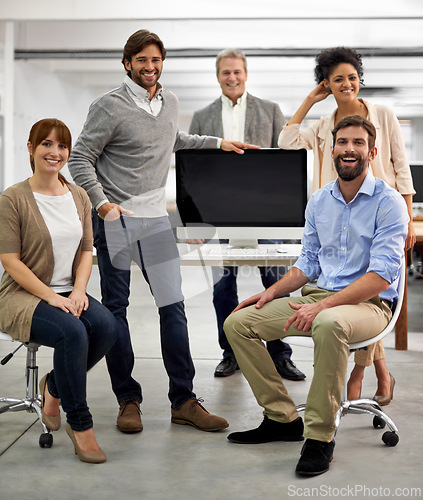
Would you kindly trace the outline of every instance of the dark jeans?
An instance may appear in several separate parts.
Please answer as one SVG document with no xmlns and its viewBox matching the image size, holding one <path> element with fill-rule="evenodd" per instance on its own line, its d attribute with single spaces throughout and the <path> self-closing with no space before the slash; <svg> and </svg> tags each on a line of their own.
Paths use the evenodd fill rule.
<svg viewBox="0 0 423 500">
<path fill-rule="evenodd" d="M 223 326 L 225 320 L 238 304 L 237 283 L 238 267 L 232 266 L 228 267 L 213 268 L 214 287 L 213 294 L 213 302 L 216 314 L 218 329 L 218 336 L 219 344 L 223 352 L 223 357 L 235 357 L 234 353 L 226 337 Z M 275 361 L 286 358 L 290 358 L 292 354 L 292 350 L 289 344 L 279 339 L 267 342 L 267 349 L 274 362 Z M 278 267 L 259 267 L 262 282 L 265 289 L 272 285 L 281 278 L 286 272 L 286 267 L 282 266 Z"/>
<path fill-rule="evenodd" d="M 47 382 L 49 391 L 52 396 L 61 399 L 61 404 L 67 415 L 67 421 L 74 431 L 83 431 L 93 427 L 92 417 L 87 406 L 86 395 L 86 374 L 109 350 L 116 340 L 117 336 L 117 327 L 116 322 L 112 314 L 94 298 L 89 296 L 89 308 L 78 318 L 42 300 L 36 308 L 32 317 L 30 340 L 38 344 L 54 348 L 53 364 L 54 368 L 50 373 Z M 64 293 L 65 297 L 71 293 Z"/>
<path fill-rule="evenodd" d="M 142 403 L 142 390 L 140 384 L 131 376 L 134 365 L 134 356 L 127 317 L 127 308 L 129 304 L 131 264 L 132 259 L 138 264 L 153 294 L 159 313 L 162 356 L 169 379 L 169 391 L 168 395 L 172 408 L 178 408 L 188 400 L 196 397 L 193 391 L 193 380 L 195 372 L 190 352 L 187 325 L 181 289 L 181 278 L 179 264 L 179 256 L 174 237 L 167 216 L 153 219 L 124 217 L 111 222 L 104 221 L 93 211 L 94 244 L 96 248 L 101 282 L 102 303 L 112 312 L 118 323 L 118 339 L 106 357 L 113 390 L 119 403 L 134 399 Z"/>
</svg>

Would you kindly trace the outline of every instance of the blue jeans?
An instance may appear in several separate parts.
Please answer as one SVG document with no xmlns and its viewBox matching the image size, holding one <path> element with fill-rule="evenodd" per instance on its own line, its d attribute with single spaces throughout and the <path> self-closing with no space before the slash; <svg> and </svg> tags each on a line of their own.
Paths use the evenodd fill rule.
<svg viewBox="0 0 423 500">
<path fill-rule="evenodd" d="M 214 283 L 213 298 L 213 302 L 216 314 L 218 330 L 218 338 L 219 344 L 223 352 L 223 357 L 235 357 L 234 353 L 226 337 L 223 327 L 225 320 L 238 304 L 237 283 L 238 267 L 232 266 L 230 267 L 219 267 L 213 268 L 213 279 Z M 279 339 L 267 342 L 267 349 L 273 361 L 291 357 L 292 350 L 289 344 Z M 282 266 L 276 267 L 259 267 L 262 282 L 265 289 L 269 287 L 282 278 L 286 271 L 286 267 Z M 259 242 L 272 243 L 277 242 L 272 240 L 263 240 Z"/>
<path fill-rule="evenodd" d="M 86 374 L 109 350 L 117 339 L 117 327 L 116 322 L 112 314 L 94 298 L 89 296 L 89 306 L 87 310 L 82 312 L 80 318 L 48 304 L 42 300 L 35 309 L 32 320 L 31 327 L 30 340 L 38 344 L 54 348 L 53 368 L 47 380 L 48 390 L 53 397 L 60 398 L 62 407 L 67 415 L 67 421 L 74 431 L 83 431 L 93 427 L 92 417 L 87 406 L 86 395 Z M 68 296 L 70 292 L 61 295 Z"/>
<path fill-rule="evenodd" d="M 178 408 L 188 400 L 196 397 L 193 391 L 193 380 L 195 371 L 190 352 L 187 325 L 181 288 L 181 279 L 179 263 L 179 256 L 171 226 L 167 217 L 153 218 L 133 218 L 123 216 L 119 219 L 109 222 L 103 220 L 93 211 L 94 246 L 96 247 L 101 284 L 102 303 L 112 312 L 118 323 L 118 339 L 106 357 L 107 364 L 113 390 L 119 403 L 129 400 L 136 400 L 142 403 L 142 390 L 140 384 L 131 376 L 134 365 L 134 356 L 127 317 L 127 308 L 129 304 L 131 264 L 132 259 L 138 264 L 150 288 L 158 308 L 160 323 L 161 346 L 164 365 L 169 378 L 169 391 L 168 395 L 172 408 Z"/>
</svg>

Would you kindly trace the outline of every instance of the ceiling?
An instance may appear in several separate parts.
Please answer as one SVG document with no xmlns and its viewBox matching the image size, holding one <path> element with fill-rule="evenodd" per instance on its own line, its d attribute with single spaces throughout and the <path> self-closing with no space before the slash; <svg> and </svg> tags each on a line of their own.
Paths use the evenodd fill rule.
<svg viewBox="0 0 423 500">
<path fill-rule="evenodd" d="M 400 119 L 423 115 L 423 2 L 419 0 L 403 0 L 400 5 L 387 6 L 385 1 L 366 2 L 357 0 L 351 8 L 328 5 L 320 6 L 310 0 L 303 1 L 297 6 L 285 7 L 288 2 L 263 0 L 258 18 L 257 1 L 229 2 L 217 0 L 210 6 L 209 2 L 163 1 L 152 7 L 166 18 L 158 18 L 158 12 L 146 17 L 140 13 L 140 2 L 123 2 L 119 13 L 112 12 L 109 4 L 93 9 L 97 1 L 63 0 L 60 12 L 54 0 L 33 3 L 24 0 L 7 4 L 7 10 L 0 18 L 14 20 L 15 59 L 35 64 L 68 80 L 81 83 L 98 95 L 121 84 L 124 74 L 120 60 L 122 48 L 129 35 L 141 28 L 146 28 L 157 33 L 163 40 L 168 51 L 161 82 L 179 96 L 182 114 L 188 115 L 214 100 L 221 93 L 215 77 L 214 61 L 216 53 L 225 48 L 241 48 L 248 56 L 248 90 L 255 95 L 278 102 L 286 116 L 291 116 L 314 85 L 313 72 L 315 55 L 320 49 L 342 45 L 355 47 L 363 56 L 365 85 L 361 96 L 393 106 Z M 310 118 L 332 112 L 334 104 L 331 96 L 313 109 Z M 24 3 L 28 10 L 19 9 L 15 5 Z M 135 8 L 139 15 L 130 18 Z M 43 4 L 52 8 L 41 8 Z"/>
</svg>

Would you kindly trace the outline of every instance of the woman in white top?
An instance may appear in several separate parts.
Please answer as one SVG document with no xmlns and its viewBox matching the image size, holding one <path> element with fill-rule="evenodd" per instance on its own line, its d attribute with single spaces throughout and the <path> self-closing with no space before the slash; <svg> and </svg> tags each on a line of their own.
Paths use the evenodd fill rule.
<svg viewBox="0 0 423 500">
<path fill-rule="evenodd" d="M 65 124 L 57 119 L 43 119 L 32 127 L 27 145 L 33 174 L 30 178 L 6 189 L 0 196 L 0 259 L 5 271 L 0 284 L 0 328 L 15 338 L 27 340 L 54 348 L 53 370 L 40 380 L 43 422 L 51 431 L 60 429 L 60 402 L 68 420 L 66 430 L 74 445 L 75 452 L 83 462 L 102 463 L 107 459 L 97 442 L 93 431 L 93 421 L 86 402 L 86 374 L 109 350 L 117 338 L 117 326 L 113 315 L 95 299 L 85 293 L 92 266 L 92 241 L 91 208 L 88 197 L 83 189 L 67 182 L 59 172 L 67 162 L 71 149 L 71 135 Z"/>
<path fill-rule="evenodd" d="M 412 197 L 415 192 L 399 123 L 393 111 L 385 106 L 373 104 L 357 97 L 363 74 L 361 56 L 353 49 L 338 47 L 320 52 L 316 58 L 315 77 L 318 84 L 306 98 L 293 116 L 283 128 L 278 141 L 279 147 L 286 149 L 313 149 L 314 156 L 313 192 L 337 177 L 331 154 L 332 148 L 332 129 L 342 118 L 352 115 L 360 115 L 372 122 L 377 132 L 376 141 L 377 155 L 371 166 L 374 175 L 384 180 L 403 195 L 410 217 L 409 228 L 406 243 L 406 250 L 412 247 L 416 240 L 412 219 Z M 374 398 L 382 405 L 389 404 L 392 398 L 395 380 L 387 369 L 384 357 L 383 340 L 366 351 L 357 351 L 355 357 L 356 364 L 351 374 L 348 384 L 348 399 L 356 399 L 360 397 L 364 368 L 374 363 L 379 385 Z M 331 116 L 322 117 L 318 122 L 304 130 L 300 130 L 300 125 L 314 104 L 326 99 L 330 95 L 334 96 L 337 107 Z"/>
</svg>

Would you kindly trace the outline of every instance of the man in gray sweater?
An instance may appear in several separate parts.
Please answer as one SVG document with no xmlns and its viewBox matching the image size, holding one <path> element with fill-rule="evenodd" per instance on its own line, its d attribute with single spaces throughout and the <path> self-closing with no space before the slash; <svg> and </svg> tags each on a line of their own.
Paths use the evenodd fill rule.
<svg viewBox="0 0 423 500">
<path fill-rule="evenodd" d="M 109 352 L 106 359 L 113 389 L 120 407 L 116 426 L 123 432 L 138 432 L 142 430 L 140 407 L 142 400 L 141 386 L 132 376 L 134 357 L 127 318 L 130 288 L 130 268 L 132 259 L 139 265 L 154 297 L 159 312 L 162 354 L 165 367 L 169 377 L 169 398 L 171 402 L 171 421 L 180 424 L 188 424 L 205 431 L 217 431 L 228 426 L 226 419 L 208 413 L 193 393 L 194 366 L 191 358 L 181 284 L 178 252 L 166 211 L 165 188 L 172 151 L 185 148 L 219 148 L 240 153 L 247 144 L 222 140 L 215 137 L 188 135 L 177 130 L 178 102 L 176 96 L 158 83 L 166 53 L 162 42 L 157 35 L 146 30 L 141 30 L 130 36 L 124 48 L 122 62 L 127 72 L 123 85 L 94 101 L 90 108 L 84 127 L 75 145 L 68 163 L 70 172 L 75 182 L 87 191 L 93 206 L 94 244 L 96 248 L 101 282 L 102 303 L 115 315 L 119 330 L 118 340 Z"/>
</svg>

